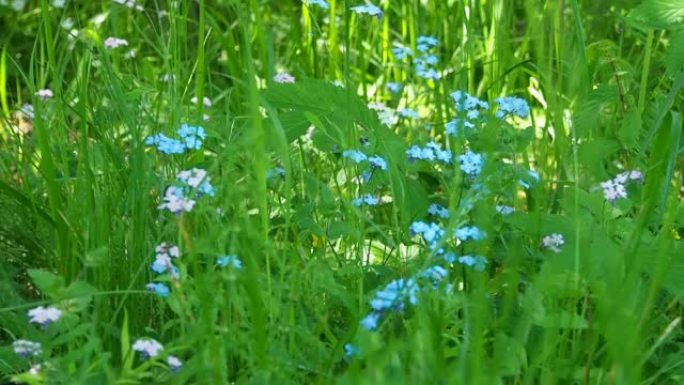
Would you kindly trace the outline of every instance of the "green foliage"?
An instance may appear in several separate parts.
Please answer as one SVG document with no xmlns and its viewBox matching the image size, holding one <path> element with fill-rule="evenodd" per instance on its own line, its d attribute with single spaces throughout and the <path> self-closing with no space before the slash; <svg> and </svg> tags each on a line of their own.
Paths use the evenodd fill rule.
<svg viewBox="0 0 684 385">
<path fill-rule="evenodd" d="M 382 1 L 383 18 L 354 14 L 351 2 L 329 0 L 327 10 L 309 2 L 243 1 L 138 2 L 144 11 L 112 2 L 28 2 L 20 12 L 0 0 L 0 282 L 0 382 L 39 384 L 325 384 L 680 384 L 684 377 L 681 323 L 684 288 L 681 136 L 684 77 L 684 3 L 680 0 L 568 1 Z M 179 186 L 179 170 L 205 169 L 217 193 L 196 196 L 193 210 L 176 214 L 158 208 L 170 186 Z M 145 141 L 159 132 L 180 141 L 177 129 L 183 123 L 206 128 L 201 149 L 167 156 Z M 490 103 L 474 121 L 477 128 L 448 133 L 452 119 L 466 119 L 449 95 L 459 89 Z M 400 279 L 414 279 L 421 288 L 415 298 L 379 312 L 370 302 Z M 419 77 L 418 37 L 435 36 L 440 44 L 430 49 L 439 80 Z M 499 119 L 497 97 L 514 95 L 530 102 L 530 117 Z M 452 152 L 451 163 L 407 158 L 408 148 L 433 142 Z M 624 196 L 607 200 L 601 185 L 631 170 L 642 170 L 644 178 L 626 176 Z M 63 312 L 59 320 L 44 326 L 29 322 L 27 311 L 51 305 Z M 416 220 L 436 224 L 444 233 L 434 244 L 410 230 Z M 466 174 L 457 158 L 468 150 L 484 155 L 481 173 Z M 43 353 L 26 359 L 14 353 L 12 343 L 21 338 L 41 343 Z M 153 265 L 162 242 L 178 246 L 179 256 L 168 257 L 175 270 Z M 145 360 L 133 343 L 151 337 L 165 346 L 159 355 Z M 385 159 L 387 170 L 342 156 L 346 149 Z M 476 226 L 487 234 L 477 241 L 451 236 L 465 226 Z M 457 258 L 481 255 L 488 263 L 480 270 Z M 450 210 L 448 219 L 427 214 L 434 202 Z M 413 55 L 399 61 L 391 50 L 401 44 L 412 49 Z M 437 283 L 423 273 L 438 265 L 447 276 Z M 296 77 L 294 84 L 279 84 L 273 76 L 288 71 Z M 218 256 L 237 255 L 241 265 L 220 266 Z M 107 37 L 127 39 L 126 47 L 104 48 Z M 145 289 L 149 282 L 166 285 L 168 297 Z M 378 312 L 378 327 L 371 331 L 361 322 Z M 55 97 L 42 101 L 34 92 L 49 87 Z M 418 111 L 418 119 L 397 114 L 406 108 Z M 550 235 L 562 235 L 562 243 L 550 248 Z M 170 358 L 178 357 L 184 365 L 174 373 Z M 358 205 L 360 197 L 376 198 L 377 204 Z M 402 84 L 398 94 L 386 88 L 391 81 Z"/>
</svg>

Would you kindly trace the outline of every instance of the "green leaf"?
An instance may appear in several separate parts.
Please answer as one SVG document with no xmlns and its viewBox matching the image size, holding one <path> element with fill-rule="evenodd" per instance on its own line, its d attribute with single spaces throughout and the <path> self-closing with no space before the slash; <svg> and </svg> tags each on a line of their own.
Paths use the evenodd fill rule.
<svg viewBox="0 0 684 385">
<path fill-rule="evenodd" d="M 674 31 L 671 37 L 669 43 L 666 53 L 665 63 L 667 72 L 669 76 L 673 76 L 684 69 L 684 28 Z"/>
<path fill-rule="evenodd" d="M 664 29 L 679 28 L 684 20 L 684 0 L 644 0 L 641 4 L 630 12 L 629 17 L 630 20 L 649 28 L 656 29 Z"/>
<path fill-rule="evenodd" d="M 47 271 L 38 269 L 31 269 L 27 272 L 32 279 L 38 289 L 44 294 L 49 296 L 53 298 L 57 297 L 60 291 L 64 288 L 65 284 L 63 278 Z"/>
</svg>

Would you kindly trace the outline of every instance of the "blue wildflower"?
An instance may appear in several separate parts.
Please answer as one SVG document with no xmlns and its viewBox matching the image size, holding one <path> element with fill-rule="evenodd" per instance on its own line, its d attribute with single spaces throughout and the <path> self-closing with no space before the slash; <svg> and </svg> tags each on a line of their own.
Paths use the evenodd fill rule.
<svg viewBox="0 0 684 385">
<path fill-rule="evenodd" d="M 471 95 L 464 91 L 455 91 L 450 94 L 455 104 L 458 111 L 466 111 L 475 109 L 480 108 L 485 110 L 489 110 L 489 104 Z"/>
<path fill-rule="evenodd" d="M 504 216 L 510 215 L 510 214 L 514 212 L 514 208 L 509 206 L 503 205 L 496 205 L 496 207 L 495 208 L 498 213 Z"/>
<path fill-rule="evenodd" d="M 455 119 L 446 124 L 445 130 L 448 135 L 456 136 L 462 128 L 474 129 L 475 125 L 467 120 Z"/>
<path fill-rule="evenodd" d="M 380 18 L 384 15 L 383 14 L 382 10 L 378 7 L 374 5 L 370 4 L 366 5 L 355 6 L 351 7 L 351 10 L 358 14 L 367 14 L 370 16 L 375 16 L 379 18 Z"/>
<path fill-rule="evenodd" d="M 400 45 L 393 48 L 392 51 L 394 55 L 397 60 L 402 60 L 407 57 L 413 55 L 413 51 L 410 48 L 403 46 L 400 46 Z"/>
<path fill-rule="evenodd" d="M 423 44 L 431 47 L 435 47 L 439 45 L 439 41 L 438 40 L 435 36 L 431 36 L 422 35 L 417 38 L 417 44 Z"/>
<path fill-rule="evenodd" d="M 277 176 L 284 178 L 286 174 L 285 169 L 282 167 L 276 167 L 266 171 L 266 179 L 270 179 Z"/>
<path fill-rule="evenodd" d="M 371 166 L 371 168 L 376 169 L 387 170 L 388 168 L 387 162 L 381 157 L 376 155 L 376 156 L 369 157 L 368 160 Z"/>
<path fill-rule="evenodd" d="M 377 312 L 381 312 L 389 309 L 404 310 L 406 300 L 407 301 L 414 306 L 418 302 L 417 295 L 419 289 L 415 280 L 411 278 L 407 279 L 400 278 L 391 282 L 381 291 L 377 292 L 374 298 L 371 302 L 371 307 Z"/>
<path fill-rule="evenodd" d="M 368 158 L 365 154 L 357 150 L 345 150 L 342 154 L 343 157 L 351 159 L 352 161 L 356 163 L 360 163 L 363 161 L 367 160 Z"/>
<path fill-rule="evenodd" d="M 348 358 L 352 358 L 351 357 L 359 354 L 360 353 L 360 349 L 349 343 L 348 343 L 344 345 L 344 347 L 345 353 Z"/>
<path fill-rule="evenodd" d="M 431 65 L 435 65 L 438 63 L 438 59 L 437 56 L 433 55 L 426 55 L 422 57 L 422 60 L 424 60 L 426 64 Z"/>
<path fill-rule="evenodd" d="M 206 134 L 204 130 L 201 126 L 191 126 L 187 124 L 182 124 L 180 128 L 177 131 L 177 133 L 183 140 L 187 149 L 194 150 L 198 150 L 202 147 L 203 141 L 206 137 Z"/>
<path fill-rule="evenodd" d="M 450 218 L 449 217 L 449 210 L 445 207 L 439 204 L 435 203 L 432 203 L 428 208 L 428 214 L 438 216 L 444 219 Z"/>
<path fill-rule="evenodd" d="M 220 267 L 231 267 L 235 269 L 241 269 L 242 267 L 242 263 L 238 256 L 236 255 L 224 255 L 217 258 L 215 263 Z"/>
<path fill-rule="evenodd" d="M 415 119 L 413 120 L 419 119 L 419 115 L 418 111 L 411 109 L 403 109 L 399 110 L 399 115 L 406 118 Z"/>
<path fill-rule="evenodd" d="M 370 194 L 365 194 L 365 195 L 359 198 L 355 198 L 352 202 L 353 206 L 359 207 L 363 205 L 374 206 L 378 205 L 380 201 L 381 200 L 377 197 Z"/>
<path fill-rule="evenodd" d="M 155 135 L 150 136 L 145 139 L 145 144 L 148 146 L 155 146 L 157 150 L 167 155 L 180 154 L 184 153 L 187 147 L 181 142 L 175 139 L 170 138 L 163 134 L 160 133 Z"/>
<path fill-rule="evenodd" d="M 441 76 L 435 69 L 431 68 L 425 68 L 425 67 L 421 65 L 417 65 L 416 68 L 416 75 L 422 78 L 430 80 L 438 80 L 442 77 Z"/>
<path fill-rule="evenodd" d="M 536 171 L 530 170 L 529 170 L 527 174 L 527 180 L 523 180 L 523 179 L 519 180 L 518 182 L 523 188 L 528 189 L 530 188 L 532 183 L 537 183 L 540 181 L 540 177 L 538 173 Z"/>
<path fill-rule="evenodd" d="M 146 289 L 149 291 L 153 292 L 159 296 L 163 298 L 165 298 L 169 296 L 170 290 L 168 286 L 162 283 L 150 283 L 146 285 Z"/>
<path fill-rule="evenodd" d="M 460 169 L 467 174 L 471 176 L 476 176 L 481 172 L 483 165 L 483 155 L 474 153 L 470 150 L 466 150 L 468 151 L 464 154 L 459 156 L 458 158 L 460 165 Z"/>
<path fill-rule="evenodd" d="M 401 90 L 402 89 L 402 85 L 399 83 L 395 82 L 391 82 L 387 84 L 387 88 L 393 93 L 399 93 Z"/>
<path fill-rule="evenodd" d="M 441 239 L 445 232 L 438 224 L 434 223 L 427 223 L 420 221 L 416 221 L 411 224 L 409 229 L 412 235 L 421 235 L 430 248 L 433 249 L 437 247 L 437 242 Z"/>
<path fill-rule="evenodd" d="M 316 5 L 324 9 L 329 9 L 329 6 L 325 0 L 306 0 L 304 1 L 308 6 Z"/>
<path fill-rule="evenodd" d="M 486 237 L 486 233 L 475 226 L 465 226 L 459 228 L 454 231 L 454 236 L 458 238 L 458 239 L 462 241 L 466 241 L 470 239 L 477 241 L 484 239 Z"/>
<path fill-rule="evenodd" d="M 495 102 L 498 103 L 499 107 L 498 111 L 496 113 L 497 118 L 501 119 L 505 117 L 510 114 L 517 116 L 521 118 L 527 118 L 530 114 L 530 109 L 529 105 L 526 100 L 516 97 L 503 97 L 495 99 Z"/>
<path fill-rule="evenodd" d="M 448 271 L 441 266 L 435 265 L 425 270 L 420 274 L 422 277 L 430 279 L 435 285 L 448 276 Z"/>
<path fill-rule="evenodd" d="M 365 329 L 371 331 L 376 329 L 377 328 L 380 316 L 380 313 L 376 312 L 372 312 L 365 317 L 360 321 L 360 325 Z"/>
<path fill-rule="evenodd" d="M 477 271 L 484 271 L 488 262 L 487 259 L 481 256 L 476 256 L 466 255 L 458 258 L 458 262 L 464 265 L 472 267 Z"/>
</svg>

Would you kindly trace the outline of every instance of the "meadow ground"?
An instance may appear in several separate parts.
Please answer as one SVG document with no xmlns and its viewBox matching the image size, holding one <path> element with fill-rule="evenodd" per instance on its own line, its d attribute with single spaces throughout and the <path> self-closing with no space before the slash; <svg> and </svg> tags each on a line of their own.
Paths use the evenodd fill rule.
<svg viewBox="0 0 684 385">
<path fill-rule="evenodd" d="M 579 384 L 655 385 L 684 383 L 684 354 L 681 298 L 684 293 L 684 207 L 682 203 L 682 88 L 684 84 L 684 0 L 649 0 L 358 0 L 152 0 L 146 1 L 0 0 L 0 383 L 51 384 Z"/>
</svg>

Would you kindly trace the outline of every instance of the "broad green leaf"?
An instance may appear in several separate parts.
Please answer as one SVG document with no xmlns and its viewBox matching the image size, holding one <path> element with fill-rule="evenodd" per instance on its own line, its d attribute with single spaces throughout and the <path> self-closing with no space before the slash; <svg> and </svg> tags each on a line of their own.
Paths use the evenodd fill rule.
<svg viewBox="0 0 684 385">
<path fill-rule="evenodd" d="M 684 0 L 645 0 L 629 13 L 629 18 L 637 23 L 652 29 L 668 29 L 681 27 L 681 23 L 684 22 Z"/>
<path fill-rule="evenodd" d="M 35 269 L 31 269 L 27 272 L 32 279 L 36 286 L 42 293 L 51 297 L 55 298 L 64 287 L 65 283 L 63 278 L 57 275 L 44 270 Z"/>
</svg>

